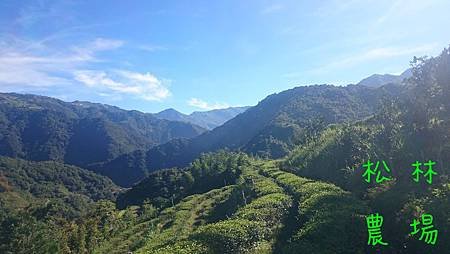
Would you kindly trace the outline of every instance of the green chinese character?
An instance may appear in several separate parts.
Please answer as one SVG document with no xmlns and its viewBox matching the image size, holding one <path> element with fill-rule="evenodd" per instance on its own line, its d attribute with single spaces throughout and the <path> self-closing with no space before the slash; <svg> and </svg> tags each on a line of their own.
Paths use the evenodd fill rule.
<svg viewBox="0 0 450 254">
<path fill-rule="evenodd" d="M 438 230 L 433 228 L 435 227 L 432 225 L 433 219 L 432 215 L 428 214 L 423 214 L 421 217 L 423 226 L 419 231 L 418 225 L 422 224 L 417 220 L 414 219 L 412 223 L 410 225 L 413 229 L 413 230 L 410 234 L 410 235 L 414 235 L 418 233 L 421 229 L 421 235 L 419 239 L 419 240 L 423 241 L 424 239 L 425 243 L 434 245 L 436 243 L 438 235 Z"/>
<path fill-rule="evenodd" d="M 423 165 L 428 167 L 427 170 L 424 175 L 427 179 L 426 178 L 427 183 L 431 184 L 433 179 L 433 175 L 437 175 L 437 172 L 433 170 L 433 166 L 437 163 L 435 162 L 430 160 L 427 162 L 423 163 Z M 419 182 L 420 175 L 424 173 L 425 172 L 421 170 L 422 163 L 418 161 L 414 162 L 416 163 L 411 164 L 414 168 L 414 170 L 412 174 L 413 176 L 413 181 L 418 182 Z"/>
<path fill-rule="evenodd" d="M 388 245 L 388 243 L 383 242 L 381 230 L 381 227 L 383 223 L 383 217 L 377 213 L 375 214 L 370 214 L 370 215 L 366 217 L 366 221 L 368 229 L 368 245 L 370 245 L 374 246 L 378 244 L 383 245 Z"/>
<path fill-rule="evenodd" d="M 384 181 L 391 180 L 391 178 L 383 176 L 381 170 L 379 170 L 379 161 L 377 161 L 374 169 L 372 169 L 372 166 L 375 164 L 369 160 L 368 159 L 367 163 L 363 164 L 363 168 L 366 168 L 365 173 L 364 171 L 363 178 L 364 176 L 366 182 L 369 183 L 371 182 L 371 177 L 372 175 L 376 175 L 376 183 L 381 183 Z M 390 173 L 390 169 L 387 165 L 385 161 L 383 160 L 382 162 L 384 170 L 389 173 Z"/>
<path fill-rule="evenodd" d="M 421 163 L 418 161 L 417 161 L 411 165 L 415 168 L 412 174 L 414 178 L 413 180 L 416 182 L 420 182 L 419 181 L 420 174 L 423 174 L 423 171 L 421 169 L 422 163 Z"/>
<path fill-rule="evenodd" d="M 433 171 L 433 165 L 437 164 L 436 163 L 436 162 L 429 160 L 428 162 L 424 163 L 424 166 L 427 166 L 428 168 L 425 174 L 423 175 L 428 178 L 427 179 L 426 181 L 430 184 L 432 183 L 432 179 L 433 175 L 437 175 L 437 172 Z"/>
</svg>

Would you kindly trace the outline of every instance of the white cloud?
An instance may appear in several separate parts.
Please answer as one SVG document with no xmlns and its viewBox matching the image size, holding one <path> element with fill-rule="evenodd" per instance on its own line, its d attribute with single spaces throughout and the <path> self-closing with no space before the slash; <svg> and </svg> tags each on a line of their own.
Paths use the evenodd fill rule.
<svg viewBox="0 0 450 254">
<path fill-rule="evenodd" d="M 70 79 L 71 73 L 77 69 L 91 62 L 100 61 L 96 57 L 96 52 L 117 49 L 123 45 L 123 41 L 98 38 L 82 47 L 74 47 L 63 50 L 57 50 L 48 47 L 41 41 L 27 41 L 14 38 L 11 40 L 0 40 L 2 46 L 0 50 L 0 89 L 5 90 L 26 90 L 27 86 L 34 89 L 41 88 L 46 88 L 58 85 L 72 84 L 74 81 Z"/>
<path fill-rule="evenodd" d="M 211 104 L 203 100 L 196 98 L 192 98 L 188 101 L 188 105 L 199 108 L 205 110 L 221 109 L 230 107 L 228 104 L 224 103 L 217 103 Z"/>
<path fill-rule="evenodd" d="M 124 41 L 101 38 L 97 38 L 82 46 L 67 47 L 63 49 L 57 49 L 50 47 L 40 41 L 25 41 L 14 38 L 12 41 L 0 40 L 0 90 L 7 91 L 22 91 L 20 92 L 54 89 L 65 89 L 60 86 L 64 86 L 68 89 L 74 89 L 77 85 L 84 84 L 86 88 L 90 89 L 101 96 L 109 96 L 109 98 L 122 98 L 122 95 L 129 95 L 150 101 L 160 101 L 172 95 L 167 87 L 170 81 L 166 80 L 161 80 L 149 73 L 141 73 L 122 70 L 96 70 L 92 68 L 92 64 L 103 60 L 97 57 L 99 52 L 118 49 L 124 45 Z"/>
<path fill-rule="evenodd" d="M 98 90 L 100 94 L 105 94 L 105 92 L 111 92 L 119 94 L 126 94 L 131 95 L 150 101 L 160 101 L 170 96 L 170 92 L 164 83 L 153 75 L 149 73 L 140 73 L 120 70 L 107 73 L 103 71 L 87 70 L 77 71 L 74 74 L 74 78 L 88 87 Z"/>
</svg>

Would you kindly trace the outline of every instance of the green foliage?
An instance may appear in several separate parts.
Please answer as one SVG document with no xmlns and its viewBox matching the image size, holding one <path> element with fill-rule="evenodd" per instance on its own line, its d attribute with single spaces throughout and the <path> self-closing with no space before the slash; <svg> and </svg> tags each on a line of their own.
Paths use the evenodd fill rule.
<svg viewBox="0 0 450 254">
<path fill-rule="evenodd" d="M 92 207 L 85 217 L 79 218 L 75 220 L 67 220 L 57 215 L 49 214 L 42 216 L 36 215 L 32 210 L 8 212 L 0 218 L 0 223 L 1 227 L 0 232 L 0 253 L 92 253 L 97 246 L 134 223 L 135 217 L 132 211 L 128 210 L 119 212 L 114 208 L 114 204 L 109 201 L 99 201 L 96 205 Z"/>
<path fill-rule="evenodd" d="M 296 253 L 300 250 L 310 253 L 364 253 L 365 241 L 365 226 L 363 222 L 363 215 L 368 212 L 368 208 L 349 193 L 333 185 L 325 183 L 307 180 L 290 173 L 281 172 L 274 169 L 262 169 L 262 173 L 274 178 L 276 182 L 288 190 L 298 201 L 298 209 L 296 217 L 300 226 L 283 248 L 283 253 Z"/>
<path fill-rule="evenodd" d="M 246 219 L 250 221 L 258 221 L 264 223 L 266 227 L 270 229 L 277 225 L 282 220 L 284 215 L 287 213 L 287 209 L 292 205 L 292 201 L 290 197 L 284 194 L 278 193 L 269 194 L 256 199 L 242 209 L 236 213 L 236 217 Z"/>
<path fill-rule="evenodd" d="M 157 217 L 138 217 L 138 223 L 126 231 L 115 236 L 109 241 L 97 248 L 97 252 L 120 253 L 130 250 L 140 253 L 187 253 L 191 250 L 200 253 L 221 253 L 225 250 L 231 253 L 254 251 L 264 251 L 269 254 L 276 238 L 282 227 L 282 222 L 286 216 L 292 204 L 292 199 L 284 193 L 283 189 L 268 178 L 261 175 L 255 169 L 254 162 L 239 154 L 221 152 L 214 154 L 205 155 L 190 166 L 193 178 L 192 186 L 197 186 L 199 180 L 202 185 L 208 184 L 205 179 L 211 180 L 215 170 L 222 177 L 234 175 L 234 180 L 230 178 L 235 184 L 201 194 L 190 195 L 178 201 L 174 200 L 175 205 L 162 210 Z M 147 201 L 140 210 L 147 206 L 151 206 Z M 240 174 L 235 175 L 236 168 Z"/>
<path fill-rule="evenodd" d="M 264 239 L 266 230 L 263 223 L 255 221 L 251 221 L 244 219 L 232 219 L 205 226 L 199 229 L 192 237 L 194 239 L 208 246 L 215 253 L 241 253 L 248 249 L 254 247 L 257 242 Z"/>
<path fill-rule="evenodd" d="M 191 233 L 197 228 L 207 223 L 208 219 L 216 206 L 226 201 L 230 196 L 235 186 L 229 186 L 213 190 L 203 194 L 198 194 L 187 197 L 180 201 L 177 205 L 163 210 L 156 219 L 151 222 L 154 226 L 149 233 L 144 245 L 138 252 L 153 251 L 159 251 L 173 249 L 173 245 L 188 238 Z M 197 248 L 199 243 L 190 243 L 193 247 Z"/>
<path fill-rule="evenodd" d="M 10 254 L 31 253 L 58 253 L 59 237 L 53 229 L 53 226 L 43 222 L 39 221 L 28 213 L 20 213 L 0 218 L 0 253 Z"/>
<path fill-rule="evenodd" d="M 100 199 L 115 199 L 115 195 L 120 189 L 109 179 L 84 169 L 55 162 L 32 162 L 4 157 L 0 157 L 0 171 L 3 189 L 0 193 L 0 225 L 0 253 L 86 253 L 100 242 L 108 238 L 112 231 L 126 227 L 125 223 L 119 221 L 115 205 L 110 201 L 100 201 Z M 132 219 L 128 218 L 123 220 L 129 221 Z"/>
<path fill-rule="evenodd" d="M 241 193 L 245 196 L 244 205 L 236 211 L 230 219 L 225 220 L 203 226 L 193 233 L 190 239 L 202 243 L 202 245 L 207 246 L 212 253 L 244 253 L 255 250 L 264 245 L 265 251 L 270 251 L 272 247 L 273 241 L 277 236 L 288 211 L 292 204 L 291 198 L 283 193 L 283 189 L 269 179 L 258 174 L 256 170 L 249 168 L 243 172 L 241 182 Z M 267 245 L 267 241 L 272 241 Z"/>
<path fill-rule="evenodd" d="M 381 148 L 382 144 L 378 141 L 383 134 L 381 126 L 377 125 L 367 126 L 363 124 L 356 124 L 352 125 L 331 126 L 309 141 L 306 145 L 298 147 L 283 163 L 283 167 L 299 174 L 305 177 L 329 181 L 349 189 L 351 184 L 355 184 L 352 189 L 354 190 L 361 188 L 358 184 L 361 175 L 358 171 L 361 167 L 362 162 L 370 158 L 383 158 L 389 161 L 390 156 Z"/>
<path fill-rule="evenodd" d="M 431 191 L 431 195 L 420 198 L 415 200 L 411 200 L 403 206 L 402 212 L 406 215 L 397 218 L 403 223 L 411 223 L 413 218 L 418 218 L 425 213 L 433 214 L 433 223 L 437 228 L 439 232 L 438 241 L 434 247 L 437 250 L 450 250 L 450 243 L 446 239 L 446 238 L 450 232 L 450 222 L 449 218 L 450 210 L 450 184 L 446 184 L 435 188 Z M 407 245 L 409 249 L 414 250 L 417 252 L 426 252 L 429 246 L 424 246 L 422 242 L 418 241 L 410 236 L 407 240 L 405 245 Z M 405 234 L 405 235 L 411 231 L 411 228 L 403 229 Z"/>
<path fill-rule="evenodd" d="M 156 207 L 152 205 L 149 201 L 144 201 L 143 205 L 142 203 L 141 212 L 139 218 L 142 220 L 148 220 L 152 219 L 156 217 L 158 211 Z"/>
<path fill-rule="evenodd" d="M 0 173 L 3 179 L 4 192 L 0 192 L 0 197 L 4 208 L 18 208 L 15 201 L 25 200 L 24 207 L 32 203 L 37 203 L 46 204 L 40 206 L 35 212 L 38 214 L 57 214 L 63 217 L 75 218 L 85 212 L 91 202 L 103 199 L 113 200 L 120 189 L 109 179 L 84 169 L 55 162 L 32 162 L 0 156 Z"/>
<path fill-rule="evenodd" d="M 129 190 L 118 197 L 118 203 L 119 207 L 125 207 L 131 205 L 141 204 L 145 200 L 160 208 L 169 206 L 190 194 L 201 193 L 235 183 L 240 175 L 243 168 L 249 165 L 249 158 L 245 154 L 222 151 L 209 154 L 203 154 L 188 167 L 183 169 L 169 169 L 153 172 L 149 176 Z"/>
<path fill-rule="evenodd" d="M 178 242 L 173 245 L 168 245 L 164 247 L 151 252 L 153 254 L 175 254 L 173 253 L 180 254 L 209 254 L 211 253 L 208 248 L 195 241 L 190 240 L 192 241 L 182 241 Z"/>
</svg>

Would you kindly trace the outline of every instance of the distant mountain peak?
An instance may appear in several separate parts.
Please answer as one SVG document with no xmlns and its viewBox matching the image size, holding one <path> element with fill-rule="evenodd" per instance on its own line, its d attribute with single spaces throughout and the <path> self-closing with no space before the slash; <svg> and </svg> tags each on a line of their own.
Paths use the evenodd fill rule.
<svg viewBox="0 0 450 254">
<path fill-rule="evenodd" d="M 399 75 L 389 74 L 374 74 L 360 81 L 357 85 L 365 86 L 375 88 L 377 88 L 385 85 L 394 83 L 397 84 L 401 83 L 405 78 L 408 78 L 412 76 L 412 72 L 411 69 L 408 69 Z"/>
<path fill-rule="evenodd" d="M 174 113 L 182 114 L 184 114 L 180 112 L 173 108 L 168 108 L 166 109 L 165 109 L 157 113 L 158 114 Z"/>
<path fill-rule="evenodd" d="M 156 117 L 160 119 L 170 120 L 171 121 L 175 121 L 188 122 L 186 118 L 188 117 L 188 116 L 172 108 L 169 108 L 155 114 L 153 115 Z"/>
<path fill-rule="evenodd" d="M 200 126 L 207 129 L 213 129 L 219 126 L 243 112 L 247 110 L 250 107 L 231 107 L 223 109 L 216 109 L 208 111 L 196 111 L 188 115 L 182 113 L 172 108 L 169 108 L 158 113 L 154 114 L 155 117 L 168 120 L 186 122 Z"/>
</svg>

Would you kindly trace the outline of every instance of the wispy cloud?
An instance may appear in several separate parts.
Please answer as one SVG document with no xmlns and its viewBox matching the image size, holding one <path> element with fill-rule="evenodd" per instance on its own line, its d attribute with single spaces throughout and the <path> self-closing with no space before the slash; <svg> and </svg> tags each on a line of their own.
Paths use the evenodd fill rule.
<svg viewBox="0 0 450 254">
<path fill-rule="evenodd" d="M 438 48 L 439 44 L 435 43 L 423 45 L 408 47 L 382 47 L 369 49 L 363 52 L 359 52 L 353 55 L 347 56 L 320 67 L 312 70 L 311 72 L 318 73 L 336 69 L 347 68 L 351 67 L 357 64 L 373 61 L 392 58 L 401 56 L 405 56 L 424 55 L 432 53 Z"/>
<path fill-rule="evenodd" d="M 139 49 L 144 51 L 151 52 L 167 50 L 168 48 L 164 46 L 158 45 L 142 45 L 138 47 Z"/>
<path fill-rule="evenodd" d="M 205 110 L 221 109 L 230 107 L 228 104 L 224 103 L 215 103 L 211 104 L 203 100 L 196 98 L 192 98 L 188 101 L 188 105 Z"/>
<path fill-rule="evenodd" d="M 356 8 L 361 4 L 371 4 L 366 2 L 368 1 L 362 0 L 333 0 L 331 1 L 324 1 L 319 3 L 322 3 L 312 14 L 319 17 L 326 17 L 334 15 L 339 15 L 346 12 L 351 11 Z"/>
<path fill-rule="evenodd" d="M 101 94 L 106 95 L 110 92 L 117 94 L 126 94 L 131 95 L 150 101 L 160 101 L 170 96 L 171 94 L 165 83 L 150 73 L 142 73 L 119 70 L 110 72 L 90 70 L 84 70 L 74 72 L 74 79 L 91 88 L 98 90 Z"/>
<path fill-rule="evenodd" d="M 425 54 L 431 51 L 437 47 L 437 44 L 429 44 L 425 45 L 411 47 L 388 47 L 374 48 L 367 51 L 361 54 L 355 56 L 351 56 L 338 61 L 332 64 L 339 66 L 346 66 L 351 65 L 362 62 L 380 59 L 390 58 L 398 56 L 410 55 L 419 54 Z"/>
<path fill-rule="evenodd" d="M 423 45 L 406 47 L 395 46 L 387 47 L 377 47 L 358 52 L 338 58 L 320 66 L 308 70 L 287 72 L 280 75 L 281 78 L 290 80 L 313 76 L 321 75 L 321 76 L 329 72 L 334 72 L 337 70 L 342 70 L 351 68 L 355 66 L 369 63 L 375 61 L 382 61 L 398 57 L 407 56 L 411 58 L 414 56 L 432 55 L 436 53 L 440 50 L 440 44 L 436 43 L 432 43 Z M 318 83 L 327 83 L 324 79 Z M 330 82 L 333 83 L 340 83 L 338 82 Z"/>
<path fill-rule="evenodd" d="M 34 27 L 41 27 L 43 26 L 65 28 L 73 24 L 76 17 L 76 11 L 81 1 L 66 0 L 62 1 L 46 0 L 40 0 L 38 1 L 31 1 L 21 4 L 17 2 L 18 6 L 20 6 L 15 17 L 11 22 L 13 22 L 15 26 L 19 26 L 25 29 L 31 29 Z"/>
<path fill-rule="evenodd" d="M 80 60 L 91 61 L 95 59 L 95 55 L 97 52 L 104 51 L 113 50 L 119 48 L 124 45 L 124 42 L 120 40 L 116 40 L 100 38 L 98 38 L 83 47 L 72 47 L 72 49 L 75 53 L 76 56 L 80 58 Z"/>
<path fill-rule="evenodd" d="M 264 15 L 271 14 L 282 10 L 286 7 L 284 5 L 280 4 L 272 4 L 267 6 L 265 6 L 262 10 L 261 8 L 260 14 Z"/>
<path fill-rule="evenodd" d="M 418 13 L 426 11 L 427 8 L 442 3 L 444 3 L 448 0 L 429 0 L 425 1 L 419 0 L 394 0 L 396 1 L 389 2 L 390 6 L 387 10 L 378 17 L 375 24 L 381 24 L 387 21 L 392 18 L 398 18 L 402 19 L 404 17 L 410 16 L 414 16 Z"/>
</svg>

